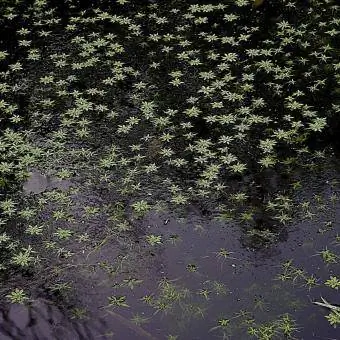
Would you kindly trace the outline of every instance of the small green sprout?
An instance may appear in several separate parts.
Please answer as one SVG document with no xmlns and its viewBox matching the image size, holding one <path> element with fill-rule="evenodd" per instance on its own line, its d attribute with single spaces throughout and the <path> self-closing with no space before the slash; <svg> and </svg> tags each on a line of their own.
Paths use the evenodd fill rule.
<svg viewBox="0 0 340 340">
<path fill-rule="evenodd" d="M 292 319 L 290 315 L 286 314 L 282 316 L 282 317 L 278 322 L 279 328 L 282 332 L 284 336 L 289 338 L 292 337 L 293 333 L 297 331 L 299 329 L 296 327 L 296 323 L 295 320 Z"/>
<path fill-rule="evenodd" d="M 143 284 L 143 280 L 141 280 L 133 278 L 128 278 L 130 279 L 125 279 L 122 281 L 123 285 L 125 285 L 131 289 L 132 290 L 137 286 L 141 284 L 142 282 Z"/>
<path fill-rule="evenodd" d="M 150 209 L 150 206 L 148 202 L 144 200 L 140 200 L 142 201 L 138 201 L 132 204 L 131 206 L 136 214 L 142 216 L 146 214 Z"/>
<path fill-rule="evenodd" d="M 69 229 L 61 228 L 57 228 L 56 232 L 53 234 L 60 239 L 66 240 L 70 238 L 72 236 L 73 232 Z"/>
<path fill-rule="evenodd" d="M 338 263 L 338 255 L 333 252 L 327 248 L 323 250 L 319 252 L 318 251 L 318 255 L 320 255 L 325 263 L 328 265 L 330 264 L 334 264 Z"/>
<path fill-rule="evenodd" d="M 188 264 L 187 266 L 187 270 L 190 272 L 196 272 L 198 270 L 197 265 L 193 264 Z"/>
<path fill-rule="evenodd" d="M 6 215 L 11 216 L 16 212 L 16 205 L 18 204 L 11 199 L 7 199 L 0 202 L 0 208 L 2 209 L 2 213 Z"/>
<path fill-rule="evenodd" d="M 147 242 L 152 246 L 153 246 L 157 245 L 162 244 L 162 237 L 159 235 L 149 234 L 151 235 L 147 235 L 146 238 Z"/>
<path fill-rule="evenodd" d="M 35 253 L 35 251 L 33 251 L 31 246 L 30 245 L 26 248 L 22 248 L 22 251 L 21 251 L 13 256 L 12 259 L 12 263 L 19 266 L 23 267 L 27 267 L 33 262 L 37 259 L 31 255 Z"/>
<path fill-rule="evenodd" d="M 178 340 L 179 336 L 177 335 L 168 335 L 167 338 L 167 340 Z"/>
<path fill-rule="evenodd" d="M 26 231 L 25 232 L 30 235 L 34 236 L 41 235 L 43 231 L 43 226 L 35 225 L 29 225 L 26 229 Z"/>
<path fill-rule="evenodd" d="M 87 314 L 88 312 L 86 308 L 76 307 L 71 310 L 71 319 L 82 320 L 86 319 L 87 318 Z"/>
<path fill-rule="evenodd" d="M 9 299 L 9 301 L 12 303 L 24 304 L 28 299 L 27 295 L 26 294 L 23 289 L 16 288 L 10 292 L 11 293 L 5 296 Z"/>
<path fill-rule="evenodd" d="M 325 280 L 325 285 L 334 289 L 338 290 L 340 287 L 340 279 L 335 276 L 330 276 L 330 280 L 329 278 L 326 282 Z"/>
<path fill-rule="evenodd" d="M 200 289 L 198 293 L 198 295 L 202 296 L 207 300 L 209 300 L 209 295 L 211 292 L 209 290 L 205 289 Z"/>
<path fill-rule="evenodd" d="M 50 291 L 59 292 L 64 292 L 71 289 L 72 287 L 70 283 L 68 282 L 61 282 L 59 283 L 55 283 L 49 287 L 52 290 Z"/>
<path fill-rule="evenodd" d="M 222 328 L 228 327 L 230 323 L 230 320 L 228 319 L 222 319 L 218 320 L 218 326 Z"/>
<path fill-rule="evenodd" d="M 340 325 L 340 311 L 331 311 L 326 317 L 330 324 L 331 325 L 335 328 L 339 325 Z"/>
<path fill-rule="evenodd" d="M 129 307 L 129 306 L 126 301 L 126 296 L 113 296 L 115 295 L 108 297 L 109 301 L 109 306 L 118 307 Z"/>
<path fill-rule="evenodd" d="M 3 59 L 7 59 L 5 58 L 10 54 L 8 52 L 4 51 L 0 51 L 0 61 L 5 60 Z"/>
<path fill-rule="evenodd" d="M 232 252 L 231 252 L 224 248 L 221 248 L 216 254 L 216 255 L 218 258 L 222 258 L 225 259 L 230 258 L 230 255 L 234 253 Z"/>
<path fill-rule="evenodd" d="M 146 317 L 138 313 L 136 313 L 131 319 L 131 323 L 132 321 L 135 325 L 140 326 L 141 326 L 149 321 L 149 318 Z"/>
<path fill-rule="evenodd" d="M 326 317 L 326 318 L 332 326 L 336 328 L 340 323 L 340 307 L 335 305 L 330 304 L 328 301 L 321 297 L 322 302 L 312 302 L 315 304 L 322 307 L 326 308 L 330 310 L 330 312 Z"/>
<path fill-rule="evenodd" d="M 311 275 L 304 278 L 305 281 L 304 286 L 308 287 L 309 290 L 314 287 L 318 285 L 318 278 L 314 276 L 314 274 Z"/>
</svg>

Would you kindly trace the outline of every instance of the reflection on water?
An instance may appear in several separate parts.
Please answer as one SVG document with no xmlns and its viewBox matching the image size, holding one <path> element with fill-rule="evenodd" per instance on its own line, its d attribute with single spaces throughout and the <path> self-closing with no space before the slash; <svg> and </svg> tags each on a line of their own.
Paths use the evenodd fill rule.
<svg viewBox="0 0 340 340">
<path fill-rule="evenodd" d="M 32 170 L 29 174 L 27 181 L 23 184 L 23 189 L 26 194 L 31 194 L 29 193 L 37 194 L 41 193 L 47 190 L 55 189 L 64 190 L 68 189 L 72 185 L 69 180 L 64 180 L 56 177 L 45 175 L 36 170 Z"/>
<path fill-rule="evenodd" d="M 320 307 L 313 305 L 311 300 L 319 300 L 320 295 L 331 301 L 337 301 L 337 294 L 322 287 L 314 288 L 306 294 L 305 282 L 299 277 L 296 281 L 297 289 L 288 282 L 273 280 L 280 272 L 280 263 L 290 258 L 300 259 L 300 266 L 322 278 L 328 273 L 314 253 L 328 244 L 326 239 L 321 236 L 315 241 L 316 225 L 300 222 L 291 229 L 289 243 L 283 242 L 261 250 L 243 249 L 240 243 L 241 230 L 230 224 L 205 218 L 199 215 L 198 211 L 192 210 L 185 219 L 171 212 L 151 212 L 141 222 L 150 234 L 162 235 L 163 243 L 150 249 L 143 244 L 143 235 L 136 236 L 136 242 L 118 251 L 115 243 L 111 240 L 99 248 L 89 249 L 84 255 L 78 254 L 72 261 L 74 268 L 70 267 L 63 275 L 65 281 L 72 281 L 73 287 L 63 300 L 61 296 L 52 298 L 53 302 L 37 298 L 29 306 L 7 305 L 1 307 L 0 339 L 30 340 L 125 339 L 133 340 L 146 339 L 164 339 L 175 331 L 179 339 L 203 340 L 219 338 L 219 329 L 214 329 L 217 320 L 224 318 L 232 319 L 229 339 L 248 339 L 248 335 L 239 329 L 243 319 L 233 317 L 241 310 L 247 311 L 247 318 L 255 317 L 257 322 L 266 322 L 287 312 L 295 313 L 297 323 L 305 326 L 298 334 L 298 339 L 337 339 L 337 331 L 329 326 Z M 125 296 L 128 307 L 109 306 L 107 296 Z"/>
<path fill-rule="evenodd" d="M 78 339 L 91 338 L 96 332 L 95 325 L 92 325 L 91 329 L 85 325 L 78 324 L 74 322 L 70 322 L 62 311 L 52 304 L 42 300 L 36 300 L 31 306 L 15 305 L 6 306 L 1 309 L 1 322 L 0 326 L 1 334 L 1 339 L 5 340 L 10 339 L 61 339 Z"/>
<path fill-rule="evenodd" d="M 18 305 L 3 306 L 0 310 L 0 340 L 54 340 L 109 339 L 144 339 L 157 340 L 152 335 L 117 313 L 111 311 L 93 319 L 89 319 L 83 316 L 84 320 L 76 320 L 74 316 L 70 316 L 69 311 L 65 311 L 59 308 L 54 304 L 46 300 L 38 299 L 28 306 Z M 74 310 L 75 315 L 78 310 Z"/>
<path fill-rule="evenodd" d="M 288 156 L 301 154 L 313 158 L 312 148 L 306 151 L 299 128 L 318 132 L 324 124 L 323 116 L 313 123 L 314 112 L 286 115 L 286 95 L 295 100 L 288 105 L 294 110 L 302 105 L 291 96 L 294 89 L 299 98 L 306 87 L 316 81 L 315 90 L 303 106 L 316 102 L 315 112 L 327 112 L 333 98 L 325 99 L 326 87 L 318 93 L 319 73 L 307 76 L 311 63 L 319 64 L 318 53 L 300 63 L 284 40 L 274 55 L 271 46 L 294 29 L 271 34 L 268 28 L 285 27 L 284 16 L 297 20 L 298 12 L 270 13 L 269 1 L 264 3 L 264 16 L 250 8 L 223 12 L 211 13 L 208 5 L 197 12 L 197 5 L 186 9 L 183 3 L 170 11 L 161 5 L 142 8 L 113 6 L 116 13 L 127 13 L 129 17 L 119 18 L 97 9 L 76 13 L 77 2 L 61 5 L 56 12 L 34 6 L 18 16 L 9 13 L 6 18 L 5 49 L 9 49 L 18 33 L 18 45 L 10 57 L 20 60 L 11 66 L 7 84 L 2 84 L 3 93 L 10 91 L 7 101 L 18 101 L 19 112 L 24 112 L 32 133 L 26 142 L 38 147 L 42 160 L 18 157 L 23 167 L 33 167 L 23 187 L 25 196 L 6 200 L 0 210 L 16 223 L 6 224 L 0 239 L 3 269 L 14 274 L 3 286 L 4 292 L 20 285 L 31 300 L 28 305 L 3 305 L 0 309 L 0 339 L 137 339 L 199 340 L 212 339 L 248 339 L 251 329 L 272 329 L 277 338 L 284 339 L 282 323 L 291 314 L 296 325 L 303 325 L 296 336 L 301 339 L 335 338 L 337 334 L 324 317 L 326 311 L 311 303 L 322 298 L 337 304 L 338 294 L 323 283 L 339 270 L 339 263 L 326 263 L 321 255 L 340 244 L 335 226 L 339 219 L 338 186 L 331 187 L 327 181 L 339 174 L 321 174 L 317 185 L 310 182 L 303 166 L 296 174 Z M 14 131 L 6 135 L 4 150 L 16 149 L 19 137 Z M 291 40 L 315 41 L 301 24 L 301 33 Z M 17 160 L 10 157 L 0 171 L 10 173 Z M 261 168 L 275 164 L 277 156 L 284 167 L 275 171 Z M 25 81 L 20 85 L 14 75 L 22 68 Z M 12 114 L 16 105 L 0 104 Z M 308 53 L 300 44 L 296 57 Z M 17 121 L 21 131 L 20 117 L 13 116 L 9 125 Z M 34 28 L 26 33 L 26 18 Z M 252 47 L 267 52 L 257 56 Z M 220 57 L 231 63 L 217 65 Z M 320 25 L 314 32 L 323 32 L 325 25 Z M 296 81 L 306 71 L 304 82 Z M 21 145 L 20 150 L 30 150 L 29 146 Z M 85 10 L 91 2 L 81 2 Z M 292 66 L 291 82 L 286 82 Z M 183 91 L 180 76 L 186 83 Z M 325 55 L 325 61 L 336 59 Z M 178 37 L 171 35 L 175 27 Z M 160 44 L 158 30 L 163 37 Z M 320 151 L 316 159 L 324 157 Z"/>
<path fill-rule="evenodd" d="M 311 303 L 325 296 L 327 301 L 337 302 L 337 292 L 320 285 L 309 291 L 305 280 L 311 272 L 319 278 L 327 278 L 329 269 L 323 265 L 320 256 L 315 256 L 318 251 L 325 248 L 336 235 L 336 230 L 327 231 L 326 235 L 318 231 L 320 224 L 297 218 L 289 227 L 284 236 L 259 248 L 254 244 L 241 242 L 247 234 L 247 227 L 241 227 L 233 222 L 224 221 L 218 213 L 205 214 L 192 204 L 184 213 L 161 209 L 149 212 L 145 217 L 133 220 L 134 226 L 128 237 L 122 236 L 109 238 L 99 244 L 94 243 L 77 252 L 66 262 L 58 261 L 59 275 L 63 283 L 72 282 L 72 288 L 58 297 L 48 298 L 54 302 L 38 298 L 30 306 L 12 305 L 3 306 L 1 312 L 1 339 L 55 339 L 59 340 L 88 339 L 164 339 L 174 333 L 181 339 L 201 340 L 218 338 L 221 330 L 215 326 L 221 318 L 233 319 L 230 329 L 223 331 L 233 339 L 248 339 L 246 332 L 240 328 L 242 323 L 253 318 L 259 323 L 268 322 L 285 313 L 294 313 L 297 323 L 305 326 L 298 333 L 298 339 L 323 339 L 327 337 L 337 339 L 337 330 L 329 327 L 323 310 Z M 281 264 L 290 259 L 297 259 L 297 265 L 307 271 L 296 278 L 295 284 L 279 280 Z M 327 180 L 329 174 L 325 173 L 314 186 L 301 193 L 301 200 L 315 193 L 326 200 L 331 190 Z M 102 202 L 109 199 L 96 192 L 82 193 L 77 192 L 74 199 L 81 205 L 88 200 Z M 331 216 L 327 211 L 318 211 L 320 219 L 339 220 L 339 210 L 335 208 L 335 215 Z M 94 230 L 102 228 L 103 222 L 99 216 L 89 222 Z M 146 235 L 160 236 L 161 242 L 151 245 L 146 242 Z M 125 297 L 122 304 L 109 305 L 108 297 Z M 68 248 L 76 250 L 78 246 L 75 240 L 71 241 Z M 247 310 L 246 319 L 241 319 L 238 312 Z M 339 265 L 332 265 L 335 273 Z"/>
</svg>

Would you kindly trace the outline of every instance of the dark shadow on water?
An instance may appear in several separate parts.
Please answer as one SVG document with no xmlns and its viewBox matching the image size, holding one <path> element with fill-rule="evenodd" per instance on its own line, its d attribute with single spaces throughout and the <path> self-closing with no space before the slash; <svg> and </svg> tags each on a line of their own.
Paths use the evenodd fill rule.
<svg viewBox="0 0 340 340">
<path fill-rule="evenodd" d="M 155 337 L 116 312 L 110 311 L 106 313 L 101 312 L 91 316 L 84 315 L 78 320 L 70 314 L 70 310 L 65 310 L 50 301 L 42 299 L 38 299 L 29 305 L 24 305 L 14 304 L 0 307 L 0 340 L 83 340 L 106 339 L 142 339 L 157 340 Z"/>
</svg>

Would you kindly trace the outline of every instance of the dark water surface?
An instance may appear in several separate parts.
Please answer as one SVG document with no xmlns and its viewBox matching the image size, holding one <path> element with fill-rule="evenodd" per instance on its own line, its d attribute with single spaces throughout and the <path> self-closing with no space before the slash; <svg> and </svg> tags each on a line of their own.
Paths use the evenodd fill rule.
<svg viewBox="0 0 340 340">
<path fill-rule="evenodd" d="M 0 180 L 1 206 L 1 261 L 0 340 L 153 339 L 183 340 L 230 339 L 340 339 L 339 329 L 331 325 L 325 317 L 331 311 L 313 303 L 325 300 L 339 309 L 339 290 L 324 284 L 332 277 L 339 278 L 339 161 L 338 157 L 339 109 L 339 56 L 336 44 L 339 33 L 326 33 L 333 28 L 330 21 L 340 13 L 335 4 L 325 0 L 322 9 L 311 2 L 266 2 L 257 7 L 220 1 L 227 9 L 210 11 L 209 7 L 196 11 L 190 4 L 204 5 L 206 1 L 131 2 L 126 4 L 85 1 L 16 2 L 13 7 L 6 1 L 0 3 L 0 49 L 9 53 L 1 62 L 1 93 L 6 103 L 1 106 L 1 173 Z M 294 41 L 286 43 L 278 27 L 288 21 Z M 23 289 L 27 298 L 16 304 L 11 293 L 17 288 Z M 260 163 L 266 155 L 276 164 L 268 167 Z M 264 51 L 263 55 L 251 56 L 252 49 Z M 262 62 L 274 63 L 269 72 Z M 312 47 L 301 47 L 306 40 Z"/>
</svg>

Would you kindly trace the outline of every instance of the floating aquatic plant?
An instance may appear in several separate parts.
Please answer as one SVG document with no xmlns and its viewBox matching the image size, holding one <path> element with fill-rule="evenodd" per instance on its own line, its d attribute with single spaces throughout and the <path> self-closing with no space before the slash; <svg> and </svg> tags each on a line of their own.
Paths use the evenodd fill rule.
<svg viewBox="0 0 340 340">
<path fill-rule="evenodd" d="M 333 210 L 338 208 L 338 185 L 335 181 L 324 196 L 317 188 L 306 194 L 311 182 L 328 167 L 334 170 L 334 155 L 340 151 L 337 138 L 339 123 L 339 6 L 332 0 L 311 1 L 307 4 L 292 0 L 277 1 L 243 0 L 216 3 L 172 0 L 165 3 L 119 0 L 114 3 L 99 0 L 87 5 L 74 0 L 58 3 L 46 0 L 0 2 L 1 43 L 0 50 L 0 241 L 1 272 L 6 279 L 21 270 L 24 275 L 33 275 L 37 286 L 44 285 L 42 270 L 49 267 L 50 290 L 56 295 L 73 289 L 60 278 L 83 275 L 85 282 L 102 273 L 105 277 L 100 287 L 108 287 L 100 303 L 114 307 L 136 307 L 123 289 L 138 291 L 145 281 L 140 268 L 157 269 L 158 281 L 157 295 L 145 295 L 143 300 L 155 313 L 150 315 L 135 313 L 130 318 L 138 326 L 158 315 L 186 315 L 184 319 L 207 318 L 207 324 L 213 322 L 205 313 L 226 298 L 227 286 L 223 272 L 231 266 L 233 275 L 249 264 L 247 256 L 227 242 L 231 227 L 249 254 L 269 252 L 293 230 L 298 219 L 321 225 L 317 230 L 324 240 L 333 233 L 336 226 Z M 339 264 L 336 248 L 324 244 L 315 250 L 311 262 L 323 261 L 325 271 L 317 275 L 290 261 L 283 263 L 277 282 L 288 283 L 305 290 L 328 288 L 338 289 L 337 276 L 329 273 Z M 266 339 L 280 336 L 291 337 L 297 328 L 292 317 L 287 314 L 256 322 L 244 311 L 234 317 L 221 316 L 213 330 L 227 337 L 241 329 L 242 335 Z M 184 254 L 175 264 L 183 281 L 190 277 L 190 289 L 165 278 L 167 255 L 177 257 L 173 248 Z M 24 303 L 31 292 L 17 289 L 10 282 L 3 292 L 12 303 Z M 46 180 L 40 189 L 27 191 L 27 182 L 34 186 L 34 172 Z M 184 217 L 186 228 L 174 230 L 173 215 Z M 166 215 L 163 222 L 148 223 L 155 212 Z M 191 223 L 189 216 L 195 210 L 206 219 Z M 338 324 L 338 313 L 333 309 L 328 319 L 332 326 Z M 205 260 L 213 258 L 209 266 L 219 265 L 214 279 Z M 226 232 L 215 245 L 210 235 L 220 235 L 221 230 Z M 84 310 L 75 308 L 74 314 L 82 318 Z M 110 253 L 108 260 L 100 258 L 101 251 Z M 207 220 L 213 220 L 222 224 L 212 228 Z M 204 247 L 198 242 L 208 234 Z M 258 314 L 264 306 L 257 302 Z M 172 328 L 167 334 L 178 334 Z"/>
</svg>

